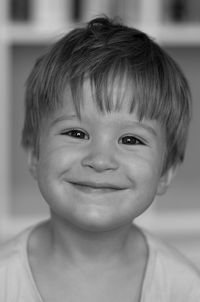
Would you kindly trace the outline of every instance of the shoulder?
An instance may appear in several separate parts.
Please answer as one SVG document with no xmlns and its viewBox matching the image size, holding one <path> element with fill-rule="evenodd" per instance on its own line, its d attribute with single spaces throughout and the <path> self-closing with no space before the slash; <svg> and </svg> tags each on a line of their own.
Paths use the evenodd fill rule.
<svg viewBox="0 0 200 302">
<path fill-rule="evenodd" d="M 0 245 L 0 279 L 1 283 L 4 277 L 4 279 L 7 277 L 13 275 L 19 275 L 21 270 L 25 268 L 26 266 L 27 241 L 30 233 L 34 227 L 30 227 L 19 234 L 13 238 L 5 242 Z"/>
<path fill-rule="evenodd" d="M 12 239 L 0 245 L 0 301 L 39 301 L 34 287 L 32 284 L 32 280 L 28 264 L 27 253 L 27 242 L 30 234 L 34 227 L 31 227 L 23 232 Z"/>
<path fill-rule="evenodd" d="M 200 297 L 200 273 L 198 269 L 182 254 L 174 248 L 170 246 L 162 241 L 158 239 L 153 235 L 145 231 L 144 230 L 144 234 L 146 238 L 149 249 L 149 262 L 148 274 L 149 282 L 151 290 L 155 292 L 160 292 L 164 293 L 165 297 L 172 297 L 167 300 L 166 298 L 164 301 L 171 301 L 173 296 L 174 301 L 180 302 L 187 301 L 199 301 Z"/>
<path fill-rule="evenodd" d="M 173 267 L 173 271 L 175 271 L 175 268 L 179 269 L 178 271 L 184 270 L 188 270 L 189 271 L 193 274 L 198 276 L 200 279 L 200 272 L 190 260 L 174 247 L 165 242 L 148 232 L 144 231 L 145 236 L 147 240 L 148 245 L 151 251 L 149 251 L 155 254 L 156 260 L 163 264 L 163 265 L 167 265 L 168 267 L 172 265 Z"/>
<path fill-rule="evenodd" d="M 10 263 L 17 262 L 17 261 L 26 264 L 28 251 L 28 242 L 31 235 L 36 228 L 41 225 L 45 223 L 47 221 L 42 221 L 32 226 L 28 227 L 20 233 L 14 237 L 0 244 L 0 271 L 5 267 L 7 267 Z"/>
<path fill-rule="evenodd" d="M 8 267 L 15 264 L 20 261 L 23 256 L 24 251 L 26 244 L 27 239 L 29 231 L 30 230 L 25 230 L 25 231 L 13 238 L 5 242 L 0 245 L 0 276 L 2 273 L 4 269 L 8 270 Z"/>
</svg>

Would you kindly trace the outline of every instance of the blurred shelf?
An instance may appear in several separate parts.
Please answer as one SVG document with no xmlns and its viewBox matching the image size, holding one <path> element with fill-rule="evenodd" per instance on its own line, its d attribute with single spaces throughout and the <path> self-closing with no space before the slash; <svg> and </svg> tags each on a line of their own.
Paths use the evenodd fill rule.
<svg viewBox="0 0 200 302">
<path fill-rule="evenodd" d="M 0 32 L 1 33 L 0 37 L 1 41 L 8 45 L 11 44 L 37 44 L 44 44 L 52 42 L 59 38 L 67 32 L 74 28 L 76 24 L 69 23 L 71 24 L 67 23 L 65 25 L 59 26 L 40 26 L 32 24 L 26 24 L 20 23 L 14 24 L 10 23 L 1 27 Z"/>
<path fill-rule="evenodd" d="M 53 42 L 57 39 L 71 30 L 79 24 L 71 23 L 67 23 L 61 26 L 39 26 L 31 24 L 25 24 L 21 23 L 13 24 L 11 23 L 0 27 L 0 36 L 1 42 L 8 44 L 37 44 L 44 44 Z M 196 23 L 184 24 L 166 24 L 163 23 L 152 26 L 152 25 L 149 26 L 145 24 L 127 24 L 130 26 L 135 27 L 149 34 L 152 38 L 156 39 L 159 43 L 168 45 L 183 46 L 200 46 L 200 24 Z"/>
<path fill-rule="evenodd" d="M 135 27 L 143 31 L 162 44 L 178 46 L 200 46 L 200 23 L 158 23 L 153 25 L 143 24 L 136 24 L 130 23 L 129 26 Z"/>
<path fill-rule="evenodd" d="M 164 24 L 160 27 L 158 35 L 158 39 L 161 43 L 170 45 L 185 46 L 200 46 L 200 23 L 193 23 L 195 24 L 190 23 L 186 24 L 168 24 L 164 25 Z"/>
</svg>

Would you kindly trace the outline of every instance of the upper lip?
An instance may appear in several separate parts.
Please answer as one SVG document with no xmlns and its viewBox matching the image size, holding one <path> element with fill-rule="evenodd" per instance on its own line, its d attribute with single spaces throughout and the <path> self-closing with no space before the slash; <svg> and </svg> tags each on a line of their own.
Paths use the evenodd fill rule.
<svg viewBox="0 0 200 302">
<path fill-rule="evenodd" d="M 110 189 L 121 190 L 126 189 L 125 187 L 118 185 L 107 182 L 102 182 L 86 181 L 71 181 L 69 182 L 75 185 L 85 186 L 98 189 L 102 189 L 106 188 Z"/>
</svg>

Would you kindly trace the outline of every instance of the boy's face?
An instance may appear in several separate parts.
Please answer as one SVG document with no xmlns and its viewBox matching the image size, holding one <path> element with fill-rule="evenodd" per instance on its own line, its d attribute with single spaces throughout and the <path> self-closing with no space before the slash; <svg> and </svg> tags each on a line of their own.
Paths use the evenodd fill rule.
<svg viewBox="0 0 200 302">
<path fill-rule="evenodd" d="M 109 230 L 132 223 L 133 219 L 145 211 L 151 204 L 156 194 L 162 194 L 169 181 L 168 174 L 162 175 L 162 171 L 165 149 L 165 138 L 164 133 L 157 121 L 145 120 L 139 122 L 135 113 L 129 114 L 125 106 L 120 112 L 100 113 L 92 99 L 90 87 L 86 82 L 84 89 L 84 105 L 81 109 L 81 121 L 78 117 L 72 103 L 70 92 L 66 92 L 64 96 L 64 104 L 62 109 L 57 111 L 54 115 L 44 122 L 40 140 L 39 158 L 35 159 L 32 169 L 37 180 L 42 194 L 54 214 L 80 228 L 95 231 Z"/>
</svg>

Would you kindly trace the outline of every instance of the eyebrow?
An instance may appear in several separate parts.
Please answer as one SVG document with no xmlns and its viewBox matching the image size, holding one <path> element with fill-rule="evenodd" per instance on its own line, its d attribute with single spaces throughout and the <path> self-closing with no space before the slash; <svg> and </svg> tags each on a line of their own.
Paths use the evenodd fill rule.
<svg viewBox="0 0 200 302">
<path fill-rule="evenodd" d="M 118 124 L 119 124 L 124 127 L 132 127 L 136 129 L 140 129 L 150 132 L 153 136 L 157 137 L 158 135 L 157 131 L 156 130 L 153 126 L 147 124 L 141 121 L 134 121 L 127 119 L 129 120 L 124 120 L 122 123 L 119 119 Z"/>
<path fill-rule="evenodd" d="M 139 122 L 135 122 L 137 121 L 131 122 L 131 121 L 127 123 L 131 126 L 135 126 L 141 128 L 142 128 L 147 131 L 151 133 L 153 136 L 157 137 L 158 135 L 155 129 L 152 127 L 146 124 Z"/>
<path fill-rule="evenodd" d="M 53 126 L 58 123 L 63 121 L 70 120 L 75 120 L 79 119 L 78 115 L 74 114 L 70 114 L 68 115 L 64 114 L 62 115 L 61 115 L 56 118 L 51 122 L 51 126 Z"/>
</svg>

